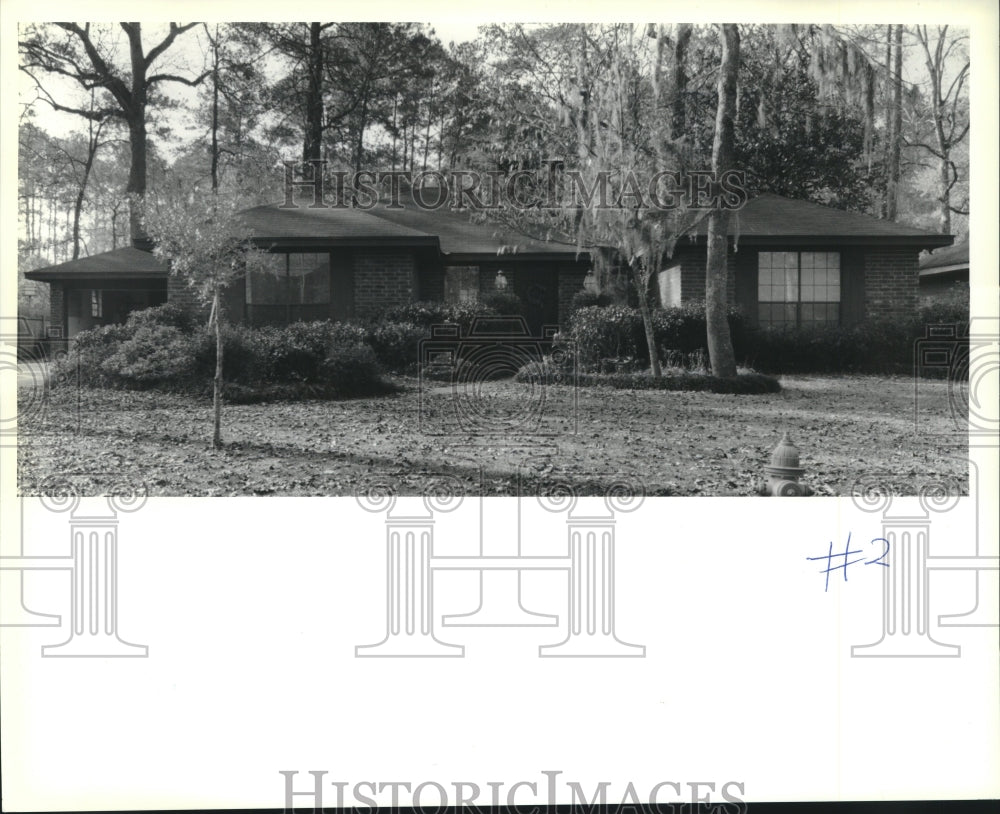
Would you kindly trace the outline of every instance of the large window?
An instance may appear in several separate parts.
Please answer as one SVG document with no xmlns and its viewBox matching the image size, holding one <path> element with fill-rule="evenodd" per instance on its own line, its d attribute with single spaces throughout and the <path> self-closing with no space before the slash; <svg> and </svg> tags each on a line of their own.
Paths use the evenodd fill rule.
<svg viewBox="0 0 1000 814">
<path fill-rule="evenodd" d="M 328 253 L 272 254 L 268 259 L 270 267 L 266 270 L 250 272 L 247 276 L 245 290 L 249 316 L 252 324 L 280 323 L 298 320 L 322 319 L 329 316 L 330 292 L 330 266 Z"/>
<path fill-rule="evenodd" d="M 472 302 L 477 302 L 479 297 L 479 266 L 450 266 L 444 268 L 444 298 L 446 303 L 452 304 Z"/>
<path fill-rule="evenodd" d="M 840 254 L 836 252 L 759 252 L 758 257 L 758 316 L 760 324 L 775 325 L 806 326 L 820 324 L 837 324 L 840 319 Z"/>
</svg>

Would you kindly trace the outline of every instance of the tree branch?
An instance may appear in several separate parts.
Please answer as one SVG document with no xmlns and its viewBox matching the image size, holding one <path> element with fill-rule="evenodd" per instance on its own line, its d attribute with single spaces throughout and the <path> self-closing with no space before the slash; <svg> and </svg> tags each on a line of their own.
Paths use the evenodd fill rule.
<svg viewBox="0 0 1000 814">
<path fill-rule="evenodd" d="M 145 67 L 148 69 L 151 65 L 163 52 L 167 50 L 177 37 L 199 24 L 196 22 L 180 26 L 175 23 L 170 23 L 170 33 L 158 45 L 151 49 L 145 58 Z"/>
<path fill-rule="evenodd" d="M 154 83 L 162 81 L 169 81 L 181 83 L 193 87 L 197 86 L 213 73 L 210 69 L 194 79 L 190 79 L 172 74 L 157 74 L 149 77 L 146 82 L 147 87 L 151 87 Z"/>
</svg>

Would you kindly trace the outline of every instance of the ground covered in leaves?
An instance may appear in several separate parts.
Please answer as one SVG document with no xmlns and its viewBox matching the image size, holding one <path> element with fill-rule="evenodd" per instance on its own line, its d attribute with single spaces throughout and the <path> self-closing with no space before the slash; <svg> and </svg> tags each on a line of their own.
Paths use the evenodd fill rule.
<svg viewBox="0 0 1000 814">
<path fill-rule="evenodd" d="M 948 382 L 872 376 L 812 377 L 783 377 L 781 393 L 751 395 L 619 390 L 598 387 L 534 386 L 509 381 L 491 382 L 457 392 L 447 385 L 421 390 L 415 380 L 398 380 L 403 389 L 396 395 L 344 401 L 311 401 L 225 406 L 223 416 L 224 449 L 211 448 L 211 401 L 155 392 L 53 388 L 43 393 L 19 391 L 19 479 L 23 495 L 50 490 L 52 479 L 66 474 L 87 494 L 103 493 L 109 478 L 136 483 L 153 495 L 349 495 L 386 488 L 404 495 L 456 488 L 467 494 L 499 495 L 568 488 L 583 494 L 597 494 L 616 484 L 637 485 L 649 495 L 755 495 L 764 483 L 764 467 L 785 430 L 800 448 L 805 482 L 816 495 L 844 495 L 873 484 L 901 494 L 916 494 L 925 484 L 946 478 L 967 493 L 967 459 L 953 415 Z"/>
</svg>

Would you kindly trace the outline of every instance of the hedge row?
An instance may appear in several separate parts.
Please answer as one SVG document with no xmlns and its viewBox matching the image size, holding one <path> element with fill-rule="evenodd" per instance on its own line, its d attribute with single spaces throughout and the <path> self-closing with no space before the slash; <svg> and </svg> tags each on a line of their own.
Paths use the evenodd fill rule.
<svg viewBox="0 0 1000 814">
<path fill-rule="evenodd" d="M 382 371 L 374 350 L 365 343 L 366 334 L 362 327 L 328 322 L 317 322 L 253 329 L 243 326 L 223 326 L 223 364 L 228 398 L 232 401 L 310 397 L 338 398 L 380 394 L 395 389 L 382 379 Z M 63 365 L 72 365 L 83 384 L 137 389 L 158 388 L 191 392 L 206 392 L 215 373 L 216 341 L 213 329 L 192 323 L 189 315 L 172 304 L 133 313 L 125 324 L 102 327 L 79 333 Z"/>
<path fill-rule="evenodd" d="M 604 373 L 573 372 L 545 363 L 532 363 L 519 370 L 515 378 L 519 382 L 581 386 L 601 386 L 618 389 L 681 391 L 704 391 L 716 393 L 743 394 L 757 394 L 781 392 L 780 382 L 771 376 L 753 372 L 740 374 L 734 377 L 717 377 L 709 374 L 686 371 L 670 371 L 656 379 L 647 371 Z"/>
<path fill-rule="evenodd" d="M 940 303 L 923 308 L 911 319 L 873 321 L 850 327 L 778 328 L 751 328 L 736 309 L 727 314 L 738 364 L 768 373 L 912 373 L 917 342 L 925 338 L 927 326 L 945 324 L 961 326 L 968 324 L 968 305 L 961 303 Z M 585 306 L 572 313 L 567 328 L 558 338 L 559 343 L 575 346 L 583 371 L 605 373 L 644 369 L 650 364 L 642 317 L 638 309 L 620 305 L 603 306 Z M 666 366 L 705 371 L 708 361 L 704 304 L 690 303 L 680 307 L 652 311 L 654 337 L 661 362 Z M 940 368 L 920 368 L 921 375 L 943 375 Z"/>
<path fill-rule="evenodd" d="M 255 328 L 241 325 L 223 326 L 224 378 L 230 400 L 253 401 L 257 392 L 262 398 L 315 396 L 337 397 L 383 393 L 389 386 L 381 379 L 381 371 L 416 372 L 420 345 L 435 324 L 459 324 L 461 335 L 468 335 L 474 321 L 492 316 L 524 313 L 521 301 L 512 294 L 496 291 L 477 303 L 451 305 L 421 301 L 383 311 L 364 324 L 317 322 Z M 187 391 L 204 389 L 215 373 L 215 333 L 178 304 L 168 304 L 131 313 L 126 323 L 83 331 L 75 337 L 71 358 L 85 384 L 139 389 L 153 387 Z"/>
</svg>

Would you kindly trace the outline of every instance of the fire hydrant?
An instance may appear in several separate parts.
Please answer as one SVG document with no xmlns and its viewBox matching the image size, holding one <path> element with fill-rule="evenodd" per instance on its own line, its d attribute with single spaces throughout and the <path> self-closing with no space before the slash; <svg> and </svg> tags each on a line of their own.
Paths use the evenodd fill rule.
<svg viewBox="0 0 1000 814">
<path fill-rule="evenodd" d="M 770 465 L 765 466 L 765 471 L 768 476 L 768 494 L 772 496 L 804 496 L 806 487 L 798 481 L 804 470 L 800 465 L 800 451 L 790 440 L 786 431 L 772 454 Z"/>
</svg>

